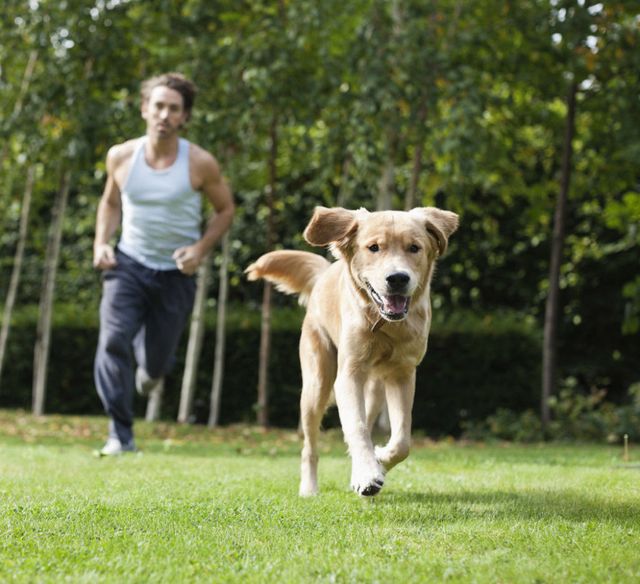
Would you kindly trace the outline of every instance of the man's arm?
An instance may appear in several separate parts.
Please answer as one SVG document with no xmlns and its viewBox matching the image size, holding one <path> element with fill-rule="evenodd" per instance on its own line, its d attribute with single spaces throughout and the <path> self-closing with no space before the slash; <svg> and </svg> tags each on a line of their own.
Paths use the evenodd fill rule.
<svg viewBox="0 0 640 584">
<path fill-rule="evenodd" d="M 94 241 L 94 251 L 93 264 L 95 268 L 103 270 L 115 267 L 116 263 L 114 249 L 109 243 L 121 222 L 121 193 L 114 176 L 117 163 L 117 147 L 112 147 L 107 154 L 107 179 L 104 191 L 98 206 L 96 222 L 96 229 Z"/>
<path fill-rule="evenodd" d="M 235 207 L 230 189 L 223 177 L 217 161 L 208 153 L 200 149 L 196 154 L 194 162 L 198 176 L 202 177 L 199 189 L 202 193 L 211 203 L 215 211 L 209 220 L 205 231 L 201 238 L 195 244 L 177 249 L 173 254 L 173 258 L 176 262 L 177 267 L 184 273 L 188 275 L 194 274 L 203 260 L 218 240 L 227 232 L 233 220 Z"/>
</svg>

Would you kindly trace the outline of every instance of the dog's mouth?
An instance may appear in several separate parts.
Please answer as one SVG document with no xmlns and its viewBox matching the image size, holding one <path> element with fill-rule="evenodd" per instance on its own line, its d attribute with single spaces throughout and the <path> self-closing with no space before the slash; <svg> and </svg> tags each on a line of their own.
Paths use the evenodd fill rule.
<svg viewBox="0 0 640 584">
<path fill-rule="evenodd" d="M 382 317 L 388 320 L 393 321 L 403 320 L 408 313 L 410 301 L 410 297 L 398 294 L 382 295 L 377 292 L 366 279 L 365 282 L 369 295 L 373 300 L 377 306 Z"/>
</svg>

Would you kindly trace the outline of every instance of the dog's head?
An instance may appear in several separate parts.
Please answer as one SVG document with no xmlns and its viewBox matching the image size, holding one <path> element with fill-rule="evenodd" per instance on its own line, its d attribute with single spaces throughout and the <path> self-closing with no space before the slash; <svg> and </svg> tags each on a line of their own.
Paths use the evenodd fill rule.
<svg viewBox="0 0 640 584">
<path fill-rule="evenodd" d="M 335 256 L 346 260 L 352 278 L 357 287 L 365 292 L 375 305 L 383 318 L 390 321 L 401 321 L 407 316 L 412 298 L 421 294 L 427 289 L 436 259 L 446 251 L 449 237 L 458 227 L 458 216 L 454 213 L 432 207 L 416 208 L 408 212 L 393 211 L 369 212 L 364 209 L 354 211 L 341 208 L 317 207 L 311 220 L 304 232 L 305 239 L 312 245 L 329 246 Z"/>
</svg>

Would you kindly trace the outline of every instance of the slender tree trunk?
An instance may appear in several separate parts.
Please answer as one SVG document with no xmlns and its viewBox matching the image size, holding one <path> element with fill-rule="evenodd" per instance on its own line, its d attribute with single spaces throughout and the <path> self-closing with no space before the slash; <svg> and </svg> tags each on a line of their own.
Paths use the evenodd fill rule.
<svg viewBox="0 0 640 584">
<path fill-rule="evenodd" d="M 262 306 L 262 320 L 259 357 L 258 384 L 257 418 L 258 424 L 264 427 L 268 427 L 268 368 L 270 356 L 271 326 L 271 306 L 272 286 L 270 282 L 265 282 L 264 286 Z"/>
<path fill-rule="evenodd" d="M 422 162 L 424 146 L 424 131 L 423 127 L 425 122 L 427 110 L 426 104 L 423 103 L 418 111 L 417 132 L 417 140 L 415 145 L 412 168 L 411 180 L 405 198 L 405 210 L 409 210 L 413 208 L 416 203 L 419 180 L 422 170 Z"/>
<path fill-rule="evenodd" d="M 160 417 L 164 391 L 164 385 L 165 381 L 163 378 L 154 389 L 150 393 L 148 398 L 145 419 L 148 422 L 152 422 L 157 421 Z"/>
<path fill-rule="evenodd" d="M 181 390 L 181 396 L 177 421 L 181 423 L 187 423 L 191 413 L 197 378 L 198 367 L 205 328 L 205 319 L 206 301 L 209 287 L 210 275 L 210 263 L 208 257 L 200 266 L 198 272 L 198 284 L 190 326 L 190 330 Z"/>
<path fill-rule="evenodd" d="M 23 76 L 20 88 L 11 116 L 12 122 L 19 116 L 22 110 L 24 99 L 28 91 L 33 75 L 38 58 L 38 51 L 34 49 L 30 52 Z M 7 154 L 9 141 L 5 139 L 0 154 L 0 169 L 2 166 Z"/>
<path fill-rule="evenodd" d="M 345 207 L 349 198 L 348 185 L 348 180 L 351 164 L 351 156 L 347 153 L 345 156 L 342 166 L 342 171 L 340 188 L 336 200 L 336 207 Z"/>
<path fill-rule="evenodd" d="M 56 196 L 52 216 L 52 222 L 45 261 L 44 271 L 34 354 L 33 403 L 33 414 L 37 416 L 43 415 L 46 393 L 46 386 L 51 330 L 51 321 L 56 278 L 64 219 L 70 187 L 71 173 L 68 169 L 63 174 L 60 188 Z"/>
<path fill-rule="evenodd" d="M 420 141 L 415 146 L 415 147 L 412 165 L 412 171 L 410 184 L 405 197 L 405 203 L 404 207 L 406 211 L 412 209 L 415 205 L 418 184 L 422 168 L 423 143 Z"/>
<path fill-rule="evenodd" d="M 210 402 L 210 411 L 208 423 L 208 427 L 211 428 L 218 426 L 220 407 L 220 402 L 224 372 L 224 368 L 226 317 L 228 290 L 228 267 L 230 252 L 230 236 L 227 232 L 223 238 L 222 253 L 222 261 L 219 272 L 219 283 L 218 304 L 216 328 L 216 344 L 215 349 L 213 377 Z"/>
<path fill-rule="evenodd" d="M 565 127 L 559 196 L 556 201 L 549 273 L 549 289 L 545 311 L 543 350 L 541 417 L 543 427 L 546 428 L 550 420 L 549 397 L 555 393 L 557 366 L 557 328 L 559 313 L 559 284 L 565 235 L 566 213 L 571 174 L 572 155 L 573 151 L 572 144 L 575 130 L 576 100 L 577 87 L 575 83 L 570 86 L 567 98 L 567 111 Z"/>
<path fill-rule="evenodd" d="M 387 135 L 387 156 L 378 185 L 377 210 L 387 210 L 392 208 L 392 197 L 395 185 L 395 155 L 397 147 L 398 136 L 395 128 L 389 128 Z"/>
<path fill-rule="evenodd" d="M 35 168 L 32 164 L 28 170 L 22 204 L 18 240 L 9 287 L 3 310 L 2 325 L 0 332 L 0 382 L 1 378 L 8 337 L 10 329 L 12 314 L 17 294 L 21 273 L 26 243 L 28 222 L 34 179 Z"/>
<path fill-rule="evenodd" d="M 265 282 L 264 287 L 262 307 L 262 320 L 259 359 L 259 366 L 257 412 L 257 418 L 258 424 L 264 427 L 268 427 L 268 367 L 270 355 L 271 333 L 271 297 L 272 287 L 269 282 Z M 273 245 L 274 233 L 274 205 L 277 177 L 277 158 L 278 148 L 277 117 L 275 113 L 272 119 L 270 134 L 271 138 L 271 144 L 269 160 L 269 185 L 267 191 L 267 205 L 268 209 L 266 243 L 267 250 L 270 251 Z"/>
<path fill-rule="evenodd" d="M 378 185 L 378 194 L 376 207 L 378 211 L 391 209 L 392 205 L 392 191 L 394 182 L 395 168 L 392 160 L 388 159 L 385 165 L 380 179 Z"/>
</svg>

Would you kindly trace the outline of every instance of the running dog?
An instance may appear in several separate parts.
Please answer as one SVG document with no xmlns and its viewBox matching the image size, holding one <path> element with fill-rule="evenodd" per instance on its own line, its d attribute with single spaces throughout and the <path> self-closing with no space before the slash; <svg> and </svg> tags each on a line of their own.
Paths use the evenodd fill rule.
<svg viewBox="0 0 640 584">
<path fill-rule="evenodd" d="M 458 228 L 458 215 L 432 207 L 413 209 L 407 212 L 393 211 L 369 212 L 365 210 L 317 207 L 303 234 L 307 242 L 315 246 L 329 246 L 337 261 L 331 263 L 320 255 L 299 251 L 275 251 L 262 256 L 245 270 L 249 280 L 264 279 L 273 283 L 282 292 L 299 295 L 300 303 L 307 306 L 300 342 L 300 357 L 303 381 L 301 400 L 301 423 L 304 439 L 301 460 L 300 496 L 317 495 L 318 436 L 321 422 L 333 388 L 343 432 L 352 461 L 351 488 L 362 496 L 375 496 L 382 488 L 386 472 L 408 456 L 410 448 L 411 414 L 414 397 L 416 368 L 425 355 L 431 320 L 430 285 L 436 261 L 446 251 L 449 237 Z M 370 433 L 386 398 L 392 433 L 386 445 L 374 447 Z"/>
</svg>

